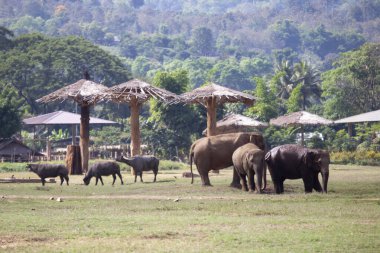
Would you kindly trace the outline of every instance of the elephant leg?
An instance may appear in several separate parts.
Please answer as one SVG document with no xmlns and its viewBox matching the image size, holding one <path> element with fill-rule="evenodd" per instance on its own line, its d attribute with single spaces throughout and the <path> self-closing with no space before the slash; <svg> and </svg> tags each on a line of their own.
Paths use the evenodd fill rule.
<svg viewBox="0 0 380 253">
<path fill-rule="evenodd" d="M 280 193 L 284 193 L 284 179 L 280 181 L 279 186 Z"/>
<path fill-rule="evenodd" d="M 277 194 L 283 193 L 281 191 L 281 185 L 280 187 L 281 183 L 282 182 L 277 181 L 273 181 L 274 187 L 274 189 L 276 193 Z"/>
<path fill-rule="evenodd" d="M 204 173 L 200 174 L 200 175 L 202 183 L 202 186 L 212 186 L 209 179 L 208 173 Z"/>
<path fill-rule="evenodd" d="M 254 192 L 256 188 L 256 187 L 254 179 L 254 175 L 255 175 L 252 171 L 248 171 L 247 175 L 248 179 L 248 183 L 249 189 L 250 192 Z"/>
<path fill-rule="evenodd" d="M 318 192 L 322 192 L 322 188 L 318 178 L 318 174 L 314 174 L 316 175 L 313 175 L 313 186 L 314 190 L 316 190 Z"/>
<path fill-rule="evenodd" d="M 313 180 L 312 176 L 306 176 L 304 177 L 303 178 L 304 185 L 305 191 L 305 193 L 311 193 L 313 188 Z"/>
<path fill-rule="evenodd" d="M 232 187 L 240 189 L 242 188 L 242 186 L 240 182 L 240 179 L 239 175 L 235 170 L 234 168 L 233 173 L 233 179 L 230 185 L 230 187 Z"/>
<path fill-rule="evenodd" d="M 244 174 L 239 174 L 241 180 L 242 190 L 244 191 L 248 191 L 249 188 L 248 188 L 246 175 Z"/>
</svg>

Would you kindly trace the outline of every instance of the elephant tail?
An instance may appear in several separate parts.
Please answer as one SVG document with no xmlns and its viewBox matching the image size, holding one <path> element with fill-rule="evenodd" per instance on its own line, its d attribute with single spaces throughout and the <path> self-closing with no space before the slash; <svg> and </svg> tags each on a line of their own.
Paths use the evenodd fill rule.
<svg viewBox="0 0 380 253">
<path fill-rule="evenodd" d="M 191 175 L 192 179 L 191 180 L 191 184 L 193 184 L 194 178 L 192 167 L 192 164 L 194 155 L 193 146 L 194 146 L 193 144 L 190 150 L 189 158 L 190 164 Z"/>
</svg>

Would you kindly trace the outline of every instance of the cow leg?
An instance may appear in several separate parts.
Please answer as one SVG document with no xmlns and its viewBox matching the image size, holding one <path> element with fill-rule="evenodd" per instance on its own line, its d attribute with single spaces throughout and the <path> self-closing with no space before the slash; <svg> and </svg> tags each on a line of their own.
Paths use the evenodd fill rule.
<svg viewBox="0 0 380 253">
<path fill-rule="evenodd" d="M 99 176 L 100 182 L 101 180 L 102 185 L 104 185 L 103 181 L 101 176 Z"/>
<path fill-rule="evenodd" d="M 124 184 L 123 181 L 122 177 L 119 171 L 117 174 L 121 181 L 122 186 Z"/>
<path fill-rule="evenodd" d="M 45 178 L 41 178 L 42 185 L 44 186 L 45 184 Z"/>
<path fill-rule="evenodd" d="M 65 176 L 66 182 L 68 186 L 69 184 L 69 177 L 67 176 Z"/>
<path fill-rule="evenodd" d="M 141 171 L 140 174 L 140 182 L 143 182 L 142 175 L 143 175 L 143 171 Z"/>
<path fill-rule="evenodd" d="M 113 174 L 112 173 L 113 181 L 112 185 L 114 185 L 114 184 L 116 180 L 116 176 L 117 175 Z"/>
<path fill-rule="evenodd" d="M 60 183 L 61 187 L 64 181 L 64 177 L 62 175 L 60 176 L 61 184 Z"/>
</svg>

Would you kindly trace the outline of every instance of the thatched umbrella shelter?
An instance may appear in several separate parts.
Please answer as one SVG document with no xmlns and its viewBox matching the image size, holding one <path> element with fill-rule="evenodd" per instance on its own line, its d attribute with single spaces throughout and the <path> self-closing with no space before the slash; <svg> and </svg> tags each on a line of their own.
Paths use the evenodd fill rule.
<svg viewBox="0 0 380 253">
<path fill-rule="evenodd" d="M 85 79 L 81 79 L 78 81 L 70 85 L 68 85 L 37 100 L 37 102 L 45 103 L 49 103 L 57 101 L 72 100 L 79 104 L 81 108 L 80 131 L 80 149 L 82 165 L 82 169 L 86 172 L 88 170 L 89 152 L 89 118 L 90 106 L 93 105 L 103 99 L 104 95 L 107 91 L 107 87 L 89 80 L 89 76 L 87 72 L 85 74 Z"/>
<path fill-rule="evenodd" d="M 255 130 L 268 127 L 270 125 L 267 123 L 261 122 L 252 118 L 238 114 L 229 114 L 222 119 L 217 122 L 216 125 L 216 130 L 215 134 L 233 133 L 236 132 L 248 132 L 255 131 Z M 205 129 L 202 133 L 203 135 L 207 135 L 207 129 Z"/>
<path fill-rule="evenodd" d="M 207 108 L 207 136 L 211 136 L 216 134 L 216 111 L 217 105 L 228 103 L 234 103 L 241 102 L 245 104 L 250 105 L 255 102 L 255 98 L 248 94 L 234 90 L 218 85 L 214 83 L 210 83 L 194 90 L 193 91 L 185 93 L 181 95 L 181 101 L 185 103 L 197 103 L 202 105 Z"/>
<path fill-rule="evenodd" d="M 281 126 L 300 126 L 301 128 L 301 144 L 303 147 L 304 143 L 304 125 L 326 125 L 331 124 L 334 122 L 333 121 L 326 119 L 315 114 L 312 114 L 308 112 L 304 111 L 298 111 L 300 112 L 296 112 L 281 116 L 277 118 L 273 119 L 270 120 L 270 125 Z"/>
<path fill-rule="evenodd" d="M 130 116 L 131 132 L 131 156 L 140 154 L 140 148 L 141 142 L 140 138 L 139 115 L 140 108 L 142 104 L 151 98 L 158 99 L 166 103 L 170 102 L 178 97 L 177 95 L 164 89 L 156 87 L 150 84 L 137 79 L 133 79 L 129 81 L 109 88 L 105 99 L 118 103 L 127 103 L 130 108 L 131 118 Z"/>
</svg>

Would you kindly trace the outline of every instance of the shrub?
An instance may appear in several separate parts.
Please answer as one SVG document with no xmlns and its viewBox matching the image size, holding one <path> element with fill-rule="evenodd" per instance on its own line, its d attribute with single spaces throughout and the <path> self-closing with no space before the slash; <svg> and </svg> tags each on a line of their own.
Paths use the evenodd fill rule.
<svg viewBox="0 0 380 253">
<path fill-rule="evenodd" d="M 351 164 L 364 165 L 379 166 L 380 164 L 380 153 L 375 151 L 356 151 L 354 152 L 344 151 L 342 152 L 331 152 L 330 155 L 331 163 L 338 164 Z"/>
</svg>

